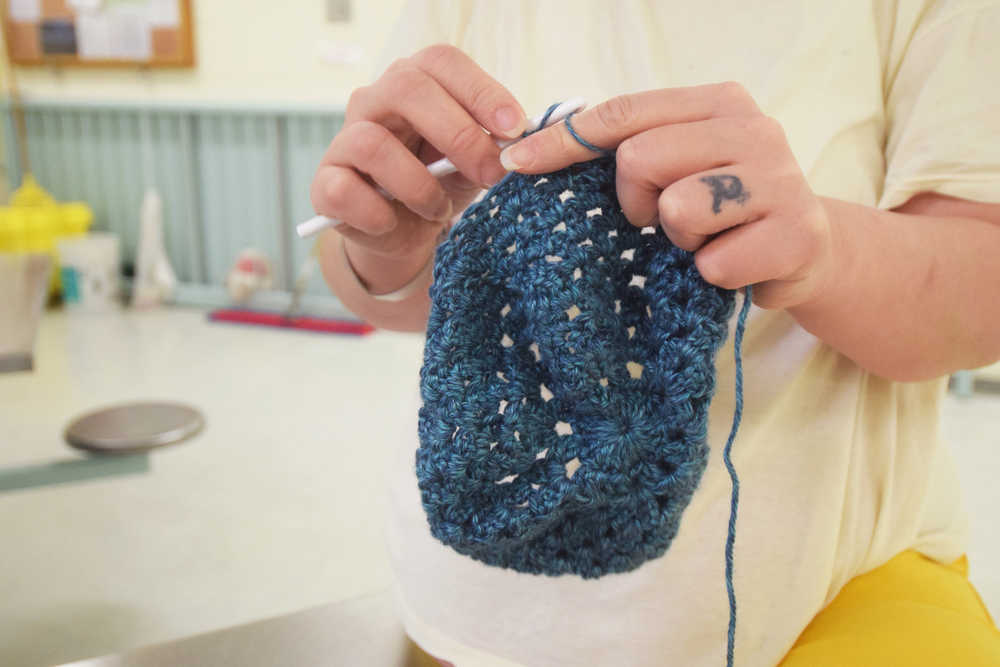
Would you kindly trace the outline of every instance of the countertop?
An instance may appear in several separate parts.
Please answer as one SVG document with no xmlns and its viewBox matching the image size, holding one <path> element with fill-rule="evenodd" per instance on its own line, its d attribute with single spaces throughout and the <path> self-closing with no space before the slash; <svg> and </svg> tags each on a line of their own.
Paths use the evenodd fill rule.
<svg viewBox="0 0 1000 667">
<path fill-rule="evenodd" d="M 402 417 L 392 407 L 417 386 L 422 336 L 382 332 L 356 337 L 207 322 L 205 310 L 163 308 L 144 312 L 125 311 L 103 315 L 50 311 L 43 317 L 35 350 L 35 372 L 0 375 L 0 467 L 81 457 L 62 442 L 62 429 L 75 416 L 106 404 L 141 399 L 177 400 L 197 406 L 206 416 L 205 431 L 189 441 L 151 453 L 149 472 L 0 494 L 0 530 L 4 544 L 0 559 L 0 665 L 48 665 L 124 650 L 385 591 L 392 580 L 382 538 L 386 441 Z"/>
<path fill-rule="evenodd" d="M 179 400 L 202 409 L 207 428 L 192 440 L 151 453 L 147 472 L 0 494 L 0 665 L 32 667 L 116 654 L 81 664 L 139 667 L 196 663 L 195 655 L 217 665 L 318 664 L 420 664 L 394 616 L 390 591 L 391 573 L 382 538 L 386 453 L 405 416 L 396 409 L 417 387 L 422 336 L 381 332 L 360 338 L 207 322 L 206 312 L 184 308 L 99 315 L 46 314 L 41 324 L 33 373 L 0 375 L 0 467 L 81 456 L 62 443 L 61 430 L 72 417 L 105 404 L 138 399 Z M 995 614 L 1000 603 L 1000 540 L 993 518 L 1000 494 L 994 479 L 1000 464 L 1000 397 L 980 395 L 946 399 L 942 429 L 954 450 L 972 521 L 971 577 Z"/>
</svg>

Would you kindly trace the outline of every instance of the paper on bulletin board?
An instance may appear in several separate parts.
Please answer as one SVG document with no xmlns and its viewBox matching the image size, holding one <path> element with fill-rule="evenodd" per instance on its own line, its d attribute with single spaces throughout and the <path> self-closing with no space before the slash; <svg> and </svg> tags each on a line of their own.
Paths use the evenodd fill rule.
<svg viewBox="0 0 1000 667">
<path fill-rule="evenodd" d="M 76 25 L 78 48 L 78 56 L 84 60 L 100 60 L 112 58 L 111 33 L 111 23 L 108 17 L 102 13 L 83 13 L 77 16 Z"/>
<path fill-rule="evenodd" d="M 78 13 L 76 22 L 79 46 L 79 58 L 86 60 L 96 60 L 113 59 L 146 61 L 153 56 L 151 29 L 158 27 L 178 27 L 180 23 L 180 9 L 179 0 L 133 0 L 129 2 L 116 2 L 106 6 L 102 11 Z"/>
<path fill-rule="evenodd" d="M 82 12 L 92 12 L 97 11 L 101 7 L 103 0 L 65 0 L 66 4 L 68 4 L 71 9 L 75 10 L 78 14 Z"/>
<path fill-rule="evenodd" d="M 104 13 L 109 25 L 110 55 L 111 59 L 146 61 L 150 60 L 152 52 L 151 29 L 147 5 L 121 3 L 107 8 Z"/>
<path fill-rule="evenodd" d="M 9 0 L 9 16 L 11 20 L 21 22 L 36 22 L 40 20 L 41 16 L 41 0 Z"/>
<path fill-rule="evenodd" d="M 152 27 L 168 27 L 173 28 L 179 26 L 181 21 L 180 12 L 179 0 L 148 0 L 149 22 Z"/>
</svg>

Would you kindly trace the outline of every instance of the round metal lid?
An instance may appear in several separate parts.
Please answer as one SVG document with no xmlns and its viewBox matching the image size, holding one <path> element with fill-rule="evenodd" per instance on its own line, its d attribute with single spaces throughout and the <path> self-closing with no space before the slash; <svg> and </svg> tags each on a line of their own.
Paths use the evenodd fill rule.
<svg viewBox="0 0 1000 667">
<path fill-rule="evenodd" d="M 136 402 L 113 406 L 86 414 L 72 421 L 65 430 L 64 437 L 69 444 L 80 449 L 109 453 L 122 453 L 139 452 L 181 441 L 198 433 L 204 427 L 204 418 L 198 410 L 182 404 L 165 402 Z"/>
</svg>

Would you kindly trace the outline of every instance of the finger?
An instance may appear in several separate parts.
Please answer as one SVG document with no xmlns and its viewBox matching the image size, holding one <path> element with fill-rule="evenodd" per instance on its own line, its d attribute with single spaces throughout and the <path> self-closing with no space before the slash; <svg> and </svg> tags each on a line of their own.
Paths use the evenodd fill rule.
<svg viewBox="0 0 1000 667">
<path fill-rule="evenodd" d="M 390 121 L 393 117 L 405 120 L 421 138 L 450 159 L 464 176 L 484 186 L 489 186 L 499 181 L 506 173 L 499 161 L 499 148 L 479 123 L 436 80 L 423 70 L 403 64 L 386 73 L 386 83 L 370 87 L 369 93 L 354 102 L 356 117 L 392 127 Z"/>
<path fill-rule="evenodd" d="M 777 134 L 771 134 L 772 121 L 763 116 L 751 118 L 723 118 L 680 124 L 662 126 L 634 135 L 620 145 L 617 154 L 616 184 L 618 197 L 627 218 L 635 225 L 644 226 L 656 223 L 659 219 L 658 200 L 662 191 L 676 181 L 691 175 L 737 164 L 763 172 L 773 168 L 766 155 L 775 152 L 774 145 L 784 152 L 784 144 L 776 144 Z"/>
<path fill-rule="evenodd" d="M 527 118 L 523 109 L 511 93 L 458 48 L 448 45 L 434 45 L 423 50 L 413 56 L 413 60 L 418 66 L 429 74 L 483 126 L 492 133 L 507 138 L 519 137 L 527 127 Z"/>
<path fill-rule="evenodd" d="M 759 109 L 747 91 L 739 84 L 725 83 L 694 87 L 662 89 L 618 96 L 573 116 L 572 124 L 578 134 L 592 144 L 607 149 L 613 149 L 630 137 L 659 126 L 695 122 L 715 118 L 759 115 Z M 503 157 L 505 167 L 524 173 L 543 173 L 557 170 L 574 163 L 594 159 L 594 153 L 577 142 L 569 133 L 563 122 L 535 133 L 504 150 Z"/>
<path fill-rule="evenodd" d="M 483 191 L 482 186 L 471 182 L 459 173 L 455 173 L 442 178 L 440 182 L 445 189 L 453 203 L 452 216 L 447 219 L 451 220 L 456 213 L 461 213 L 465 206 L 474 199 L 477 195 Z"/>
<path fill-rule="evenodd" d="M 695 253 L 695 264 L 706 282 L 728 289 L 736 289 L 747 285 L 776 280 L 794 280 L 800 277 L 805 263 L 806 239 L 797 238 L 800 227 L 776 216 L 770 216 L 753 223 L 733 228 L 711 240 Z"/>
<path fill-rule="evenodd" d="M 738 164 L 732 167 L 695 174 L 674 182 L 661 193 L 658 199 L 658 207 L 660 223 L 666 234 L 677 246 L 690 251 L 696 250 L 711 236 L 732 227 L 764 218 L 768 211 L 768 196 L 763 196 L 756 185 L 751 191 L 745 184 L 747 180 L 746 169 Z"/>
<path fill-rule="evenodd" d="M 364 248 L 387 259 L 411 256 L 414 251 L 427 248 L 440 233 L 444 223 L 428 222 L 420 219 L 409 210 L 401 206 L 395 206 L 397 223 L 390 233 L 374 236 L 349 225 L 341 225 L 333 228 L 347 239 Z"/>
<path fill-rule="evenodd" d="M 468 179 L 460 172 L 453 173 L 437 178 L 447 194 L 455 201 L 459 200 L 470 193 L 474 194 L 482 191 L 483 187 L 479 182 Z M 444 157 L 441 153 L 425 142 L 417 152 L 417 157 L 423 164 L 428 165 Z"/>
<path fill-rule="evenodd" d="M 351 227 L 375 236 L 386 234 L 396 226 L 396 215 L 392 205 L 355 171 L 347 167 L 326 164 L 320 166 L 311 186 L 311 200 L 316 213 L 340 220 Z"/>
<path fill-rule="evenodd" d="M 360 121 L 344 128 L 338 137 L 332 142 L 323 159 L 324 163 L 354 168 L 370 176 L 376 183 L 415 213 L 425 219 L 438 220 L 446 218 L 450 214 L 451 202 L 439 181 L 431 175 L 424 163 L 401 143 L 398 138 L 381 125 L 368 121 Z"/>
</svg>

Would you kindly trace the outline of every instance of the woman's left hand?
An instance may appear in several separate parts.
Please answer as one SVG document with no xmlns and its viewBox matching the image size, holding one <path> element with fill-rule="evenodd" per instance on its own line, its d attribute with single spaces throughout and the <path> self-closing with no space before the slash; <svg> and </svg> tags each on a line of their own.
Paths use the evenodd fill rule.
<svg viewBox="0 0 1000 667">
<path fill-rule="evenodd" d="M 789 146 L 780 123 L 764 114 L 740 84 L 726 83 L 686 88 L 661 89 L 616 97 L 571 117 L 573 128 L 587 142 L 616 151 L 618 197 L 626 217 L 636 226 L 660 225 L 674 244 L 695 253 L 696 266 L 706 281 L 732 290 L 752 284 L 754 302 L 764 308 L 790 308 L 817 298 L 833 274 L 834 237 L 829 217 L 820 199 L 812 192 Z M 596 156 L 578 143 L 562 123 L 538 132 L 506 149 L 500 156 L 505 168 L 523 173 L 547 173 Z"/>
</svg>

